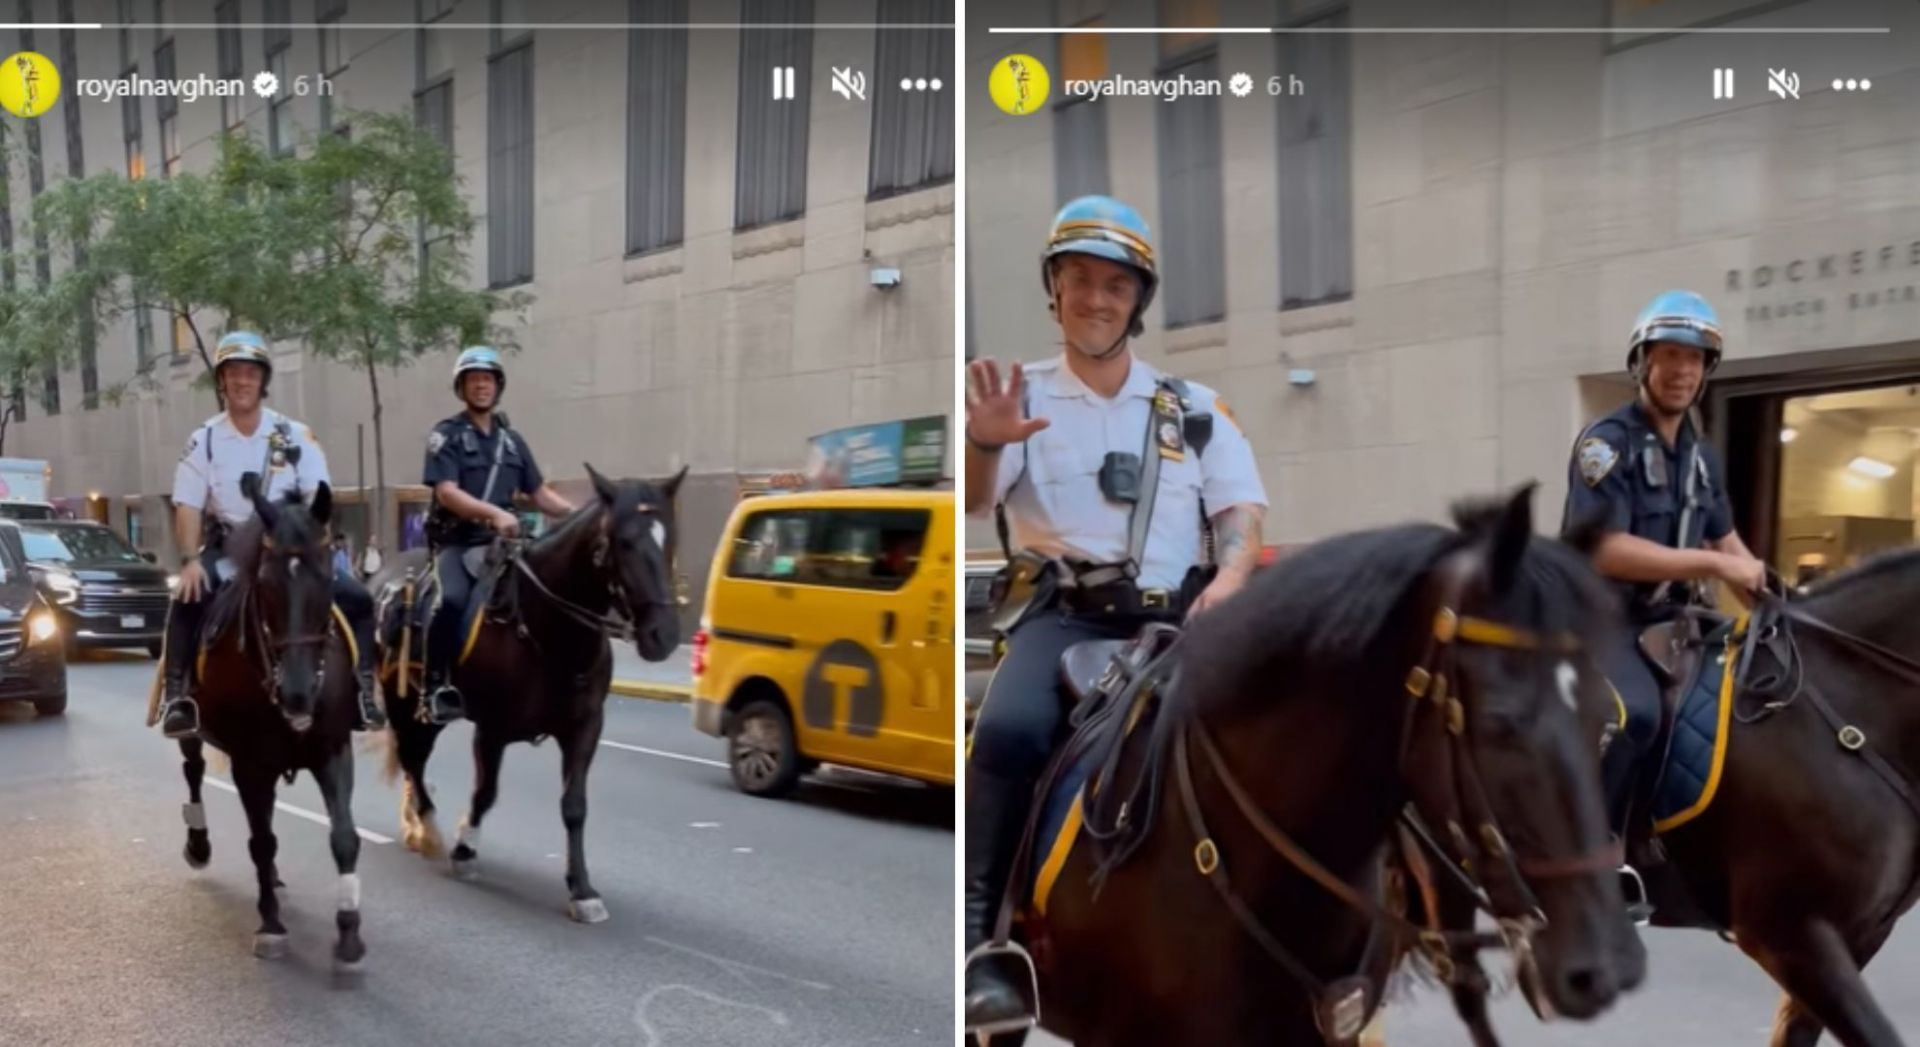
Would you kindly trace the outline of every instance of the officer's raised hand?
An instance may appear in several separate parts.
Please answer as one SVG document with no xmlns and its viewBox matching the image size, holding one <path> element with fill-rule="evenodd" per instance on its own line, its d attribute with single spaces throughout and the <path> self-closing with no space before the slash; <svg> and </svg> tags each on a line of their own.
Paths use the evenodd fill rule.
<svg viewBox="0 0 1920 1047">
<path fill-rule="evenodd" d="M 997 364 L 992 359 L 982 358 L 970 363 L 968 372 L 966 435 L 970 443 L 985 450 L 995 450 L 1005 445 L 1024 441 L 1050 424 L 1048 420 L 1026 417 L 1024 398 L 1024 375 L 1021 363 L 1013 362 L 1008 380 L 1003 385 Z"/>
</svg>

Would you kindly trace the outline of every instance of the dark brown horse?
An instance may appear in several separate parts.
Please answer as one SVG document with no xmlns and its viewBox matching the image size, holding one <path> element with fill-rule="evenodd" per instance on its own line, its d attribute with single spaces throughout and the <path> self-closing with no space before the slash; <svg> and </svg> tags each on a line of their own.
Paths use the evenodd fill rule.
<svg viewBox="0 0 1920 1047">
<path fill-rule="evenodd" d="M 1847 1047 L 1893 1047 L 1904 1042 L 1866 987 L 1861 972 L 1920 894 L 1920 655 L 1920 548 L 1893 551 L 1817 584 L 1800 600 L 1762 595 L 1746 630 L 1760 664 L 1734 696 L 1717 794 L 1703 813 L 1659 837 L 1671 864 L 1648 878 L 1656 925 L 1724 931 L 1784 989 L 1772 1040 L 1775 1047 L 1808 1047 L 1826 1030 Z M 1482 994 L 1456 995 L 1455 1003 L 1482 1045 L 1496 1044 Z M 1465 923 L 1456 901 L 1453 926 Z"/>
<path fill-rule="evenodd" d="M 1180 639 L 1179 675 L 1150 728 L 1128 744 L 1114 781 L 1143 781 L 1139 790 L 1103 794 L 1087 807 L 1087 830 L 1064 856 L 1043 915 L 1030 906 L 1022 923 L 1040 972 L 1043 1025 L 1086 1047 L 1140 1044 L 1308 1044 L 1350 1041 L 1411 932 L 1378 902 L 1382 854 L 1408 804 L 1430 825 L 1452 828 L 1445 852 L 1475 870 L 1508 941 L 1529 958 L 1542 1001 L 1567 1016 L 1592 1017 L 1644 977 L 1644 954 L 1621 908 L 1591 744 L 1610 702 L 1588 652 L 1602 649 L 1612 600 L 1577 549 L 1532 536 L 1529 486 L 1504 502 L 1456 511 L 1458 529 L 1417 524 L 1332 538 L 1288 557 Z"/>
<path fill-rule="evenodd" d="M 481 823 L 495 801 L 505 746 L 552 737 L 559 745 L 563 786 L 561 812 L 568 839 L 566 882 L 570 892 L 569 915 L 580 922 L 603 922 L 608 910 L 589 880 L 584 849 L 588 773 L 599 742 L 612 671 L 611 633 L 629 633 L 642 658 L 661 662 L 679 645 L 679 630 L 672 567 L 675 544 L 675 495 L 686 470 L 661 483 L 607 480 L 587 465 L 596 497 L 545 536 L 517 550 L 499 591 L 508 613 L 484 618 L 469 657 L 453 672 L 474 728 L 475 783 L 468 812 L 461 821 L 452 858 L 455 873 L 475 879 Z M 401 814 L 406 847 L 436 859 L 443 850 L 424 773 L 441 728 L 421 716 L 422 694 L 413 680 L 403 689 L 392 659 L 383 658 L 390 725 L 390 773 L 405 772 Z M 405 578 L 425 576 L 427 554 L 421 549 L 396 558 L 370 585 L 382 605 Z"/>
<path fill-rule="evenodd" d="M 257 871 L 261 923 L 253 944 L 256 956 L 273 959 L 285 954 L 287 933 L 279 912 L 276 838 L 272 830 L 277 781 L 306 769 L 317 781 L 330 820 L 332 851 L 340 877 L 334 962 L 339 971 L 357 971 L 366 951 L 359 932 L 361 889 L 356 871 L 360 842 L 350 811 L 354 779 L 351 739 L 358 709 L 350 631 L 332 606 L 332 563 L 327 526 L 331 507 L 330 489 L 322 483 L 309 507 L 293 494 L 277 505 L 259 496 L 257 478 L 249 473 L 242 486 L 255 503 L 256 515 L 226 538 L 225 549 L 236 576 L 217 593 L 207 616 L 197 698 L 202 726 L 199 738 L 180 740 L 188 789 L 186 861 L 195 869 L 206 866 L 212 853 L 202 803 L 205 741 L 229 756 L 233 780 L 250 827 L 249 851 Z"/>
</svg>

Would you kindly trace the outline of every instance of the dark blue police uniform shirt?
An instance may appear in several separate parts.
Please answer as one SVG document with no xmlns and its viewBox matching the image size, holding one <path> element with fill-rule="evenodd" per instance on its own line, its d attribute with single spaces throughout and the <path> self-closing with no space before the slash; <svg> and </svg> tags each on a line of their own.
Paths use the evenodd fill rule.
<svg viewBox="0 0 1920 1047">
<path fill-rule="evenodd" d="M 509 431 L 496 418 L 490 433 L 481 433 L 462 412 L 437 424 L 429 438 L 422 480 L 430 489 L 445 481 L 453 481 L 468 495 L 511 511 L 515 492 L 532 495 L 545 481 L 529 446 L 516 431 L 501 458 L 499 472 L 488 497 L 487 484 L 500 438 Z M 483 522 L 461 520 L 455 541 L 463 545 L 486 541 L 490 533 Z"/>
<path fill-rule="evenodd" d="M 1694 498 L 1697 508 L 1690 527 L 1691 539 L 1678 533 L 1684 507 L 1688 467 L 1697 438 L 1690 417 L 1683 421 L 1674 446 L 1669 448 L 1654 429 L 1641 404 L 1636 400 L 1593 422 L 1576 443 L 1569 466 L 1567 499 L 1562 530 L 1593 513 L 1603 518 L 1606 530 L 1623 532 L 1672 548 L 1698 547 L 1705 541 L 1721 540 L 1734 530 L 1722 463 L 1712 445 L 1698 440 L 1703 472 L 1696 481 Z M 1652 611 L 1650 600 L 1657 583 L 1626 584 L 1629 611 L 1638 619 Z"/>
</svg>

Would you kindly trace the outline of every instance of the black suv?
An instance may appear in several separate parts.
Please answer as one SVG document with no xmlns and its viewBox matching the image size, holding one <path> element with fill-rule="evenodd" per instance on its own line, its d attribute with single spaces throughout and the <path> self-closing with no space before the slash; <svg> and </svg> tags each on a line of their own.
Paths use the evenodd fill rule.
<svg viewBox="0 0 1920 1047">
<path fill-rule="evenodd" d="M 6 526 L 18 532 L 28 565 L 47 600 L 58 610 L 62 633 L 70 649 L 93 647 L 144 647 L 154 659 L 160 656 L 173 578 L 114 531 L 98 523 L 78 521 L 14 521 Z"/>
<path fill-rule="evenodd" d="M 40 715 L 55 716 L 64 713 L 67 705 L 66 658 L 60 638 L 60 625 L 49 601 L 44 597 L 27 565 L 17 531 L 12 526 L 0 526 L 0 701 L 29 700 Z"/>
</svg>

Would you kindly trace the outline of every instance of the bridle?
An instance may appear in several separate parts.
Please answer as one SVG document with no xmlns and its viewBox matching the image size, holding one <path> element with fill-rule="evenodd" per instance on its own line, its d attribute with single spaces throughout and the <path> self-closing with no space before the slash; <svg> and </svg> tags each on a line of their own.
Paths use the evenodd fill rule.
<svg viewBox="0 0 1920 1047">
<path fill-rule="evenodd" d="M 301 647 L 325 647 L 336 631 L 331 601 L 324 616 L 325 628 L 317 632 L 308 632 L 284 638 L 276 637 L 265 613 L 258 613 L 259 573 L 256 569 L 255 583 L 245 595 L 240 614 L 243 620 L 251 623 L 257 645 L 265 659 L 262 684 L 272 704 L 279 706 L 282 684 L 282 659 L 288 650 Z M 278 552 L 270 537 L 262 534 L 259 547 L 263 567 L 266 560 L 278 558 Z M 315 692 L 323 692 L 325 684 L 325 659 L 323 654 L 315 671 Z"/>
<path fill-rule="evenodd" d="M 1469 573 L 1458 567 L 1443 574 L 1443 589 L 1423 655 L 1410 670 L 1403 685 L 1408 696 L 1402 731 L 1398 770 L 1412 793 L 1446 796 L 1447 847 L 1434 840 L 1411 803 L 1400 818 L 1410 841 L 1418 841 L 1496 924 L 1494 933 L 1443 929 L 1431 884 L 1423 881 L 1429 925 L 1423 927 L 1361 892 L 1325 867 L 1279 827 L 1263 811 L 1233 773 L 1205 725 L 1196 717 L 1183 718 L 1173 744 L 1176 778 L 1185 813 L 1196 838 L 1192 854 L 1195 868 L 1212 886 L 1245 932 L 1279 965 L 1313 994 L 1315 1019 L 1323 1035 L 1339 1042 L 1356 1037 L 1378 1002 L 1364 974 L 1381 929 L 1417 946 L 1443 982 L 1454 982 L 1457 972 L 1451 953 L 1505 947 L 1524 965 L 1533 965 L 1532 938 L 1547 920 L 1526 879 L 1547 880 L 1584 876 L 1617 868 L 1622 856 L 1619 843 L 1566 859 L 1518 855 L 1502 833 L 1466 738 L 1466 708 L 1453 682 L 1458 649 L 1473 646 L 1510 650 L 1577 653 L 1582 645 L 1570 634 L 1549 635 L 1457 612 Z M 1285 861 L 1373 925 L 1362 973 L 1327 984 L 1273 934 L 1232 887 L 1219 844 L 1208 829 L 1193 781 L 1190 750 L 1196 749 L 1244 821 Z M 1425 791 L 1407 776 L 1407 760 L 1414 736 L 1429 721 L 1443 746 L 1442 770 Z M 1514 890 L 1503 907 L 1483 882 L 1487 865 L 1500 871 Z M 1409 854 L 1409 866 L 1425 867 L 1417 854 Z"/>
<path fill-rule="evenodd" d="M 563 616 L 589 631 L 623 641 L 634 640 L 635 622 L 628 616 L 635 607 L 663 609 L 676 607 L 676 602 L 663 597 L 654 597 L 638 602 L 631 600 L 617 570 L 606 571 L 611 554 L 611 519 L 613 510 L 609 509 L 596 531 L 592 547 L 592 563 L 605 572 L 612 611 L 595 611 L 556 593 L 538 575 L 525 558 L 525 539 L 509 539 L 509 551 L 514 569 L 532 584 L 533 588 Z M 658 519 L 659 506 L 644 502 L 635 506 L 633 511 L 647 518 Z M 669 576 L 672 572 L 673 556 L 664 546 L 661 553 L 667 560 Z"/>
</svg>

